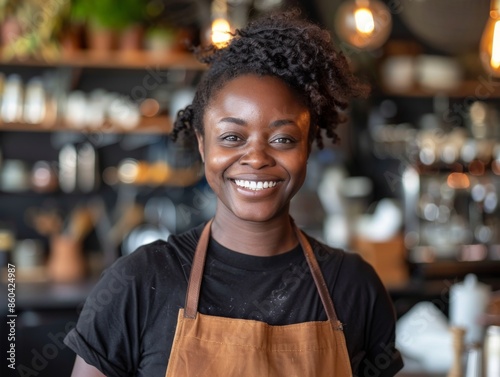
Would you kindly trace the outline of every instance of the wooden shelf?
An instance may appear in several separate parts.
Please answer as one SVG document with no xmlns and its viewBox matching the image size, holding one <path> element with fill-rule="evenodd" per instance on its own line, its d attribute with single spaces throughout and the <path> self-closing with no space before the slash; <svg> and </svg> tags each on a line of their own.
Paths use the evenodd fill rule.
<svg viewBox="0 0 500 377">
<path fill-rule="evenodd" d="M 197 61 L 193 54 L 187 52 L 173 51 L 158 52 L 144 51 L 114 51 L 104 52 L 89 50 L 82 50 L 69 53 L 64 53 L 55 59 L 46 60 L 30 58 L 24 59 L 5 59 L 0 53 L 0 65 L 23 66 L 36 66 L 40 67 L 61 66 L 66 66 L 86 68 L 131 69 L 161 68 L 165 69 L 170 68 L 177 68 L 199 70 L 205 68 L 205 65 Z"/>
<path fill-rule="evenodd" d="M 171 132 L 173 124 L 168 116 L 157 116 L 159 117 L 145 118 L 142 119 L 138 127 L 131 129 L 122 128 L 112 124 L 106 124 L 100 128 L 71 128 L 61 123 L 50 125 L 37 125 L 21 123 L 10 123 L 4 124 L 0 123 L 0 131 L 19 132 L 70 132 L 95 133 L 140 134 L 167 134 Z"/>
</svg>

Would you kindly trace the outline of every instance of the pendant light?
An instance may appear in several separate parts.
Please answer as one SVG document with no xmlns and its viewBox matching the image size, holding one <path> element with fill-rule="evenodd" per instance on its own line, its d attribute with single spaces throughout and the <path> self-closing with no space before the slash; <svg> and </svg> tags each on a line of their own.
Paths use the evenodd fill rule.
<svg viewBox="0 0 500 377">
<path fill-rule="evenodd" d="M 211 12 L 212 20 L 210 32 L 210 42 L 218 48 L 222 48 L 227 46 L 232 37 L 231 32 L 231 26 L 228 19 L 227 2 L 226 0 L 213 0 L 211 8 Z"/>
<path fill-rule="evenodd" d="M 480 58 L 484 68 L 490 74 L 495 77 L 500 77 L 500 0 L 492 0 L 490 8 L 489 17 L 482 35 L 480 46 Z"/>
<path fill-rule="evenodd" d="M 335 25 L 335 29 L 338 35 L 343 41 L 356 48 L 364 50 L 373 50 L 378 48 L 386 42 L 390 34 L 392 27 L 392 19 L 391 14 L 387 6 L 379 0 L 350 0 L 341 4 L 336 13 Z"/>
</svg>

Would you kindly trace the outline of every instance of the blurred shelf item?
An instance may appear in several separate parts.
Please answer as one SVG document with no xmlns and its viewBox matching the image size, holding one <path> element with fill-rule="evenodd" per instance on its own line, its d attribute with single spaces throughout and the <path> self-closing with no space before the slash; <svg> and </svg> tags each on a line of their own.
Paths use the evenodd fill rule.
<svg viewBox="0 0 500 377">
<path fill-rule="evenodd" d="M 473 273 L 481 277 L 482 282 L 498 281 L 498 277 L 500 272 L 500 260 L 465 261 L 447 260 L 441 260 L 428 263 L 413 263 L 412 266 L 415 271 L 415 274 L 418 278 L 427 280 L 434 279 L 460 279 L 469 273 Z"/>
<path fill-rule="evenodd" d="M 167 134 L 171 132 L 172 128 L 172 124 L 171 119 L 167 116 L 156 116 L 149 118 L 143 117 L 137 127 L 131 128 L 129 129 L 117 126 L 110 123 L 105 123 L 103 127 L 95 128 L 86 127 L 84 128 L 74 128 L 66 126 L 62 123 L 58 123 L 53 125 L 19 123 L 0 123 L 0 131 L 19 132 L 56 132 L 109 133 L 120 133 L 143 134 Z"/>
<path fill-rule="evenodd" d="M 203 176 L 203 166 L 193 158 L 189 159 L 187 155 L 183 162 L 190 164 L 187 166 L 174 166 L 167 162 L 163 161 L 150 162 L 146 161 L 139 161 L 128 158 L 120 162 L 119 166 L 111 171 L 108 168 L 105 174 L 105 181 L 111 185 L 120 183 L 127 185 L 156 187 L 161 186 L 189 186 L 199 181 Z"/>
<path fill-rule="evenodd" d="M 386 287 L 399 286 L 403 285 L 409 281 L 408 270 L 406 263 L 406 252 L 402 233 L 386 241 L 380 241 L 376 242 L 358 236 L 354 237 L 353 244 L 353 249 L 361 255 L 367 262 L 371 264 Z"/>
<path fill-rule="evenodd" d="M 152 67 L 163 69 L 170 68 L 177 68 L 198 70 L 204 69 L 204 65 L 196 60 L 193 54 L 188 52 L 172 51 L 160 52 L 142 51 L 105 51 L 81 50 L 79 51 L 64 53 L 54 59 L 47 60 L 30 58 L 21 58 L 7 59 L 0 53 L 0 65 L 23 66 L 29 67 L 66 66 L 86 68 L 133 69 L 141 69 Z"/>
</svg>

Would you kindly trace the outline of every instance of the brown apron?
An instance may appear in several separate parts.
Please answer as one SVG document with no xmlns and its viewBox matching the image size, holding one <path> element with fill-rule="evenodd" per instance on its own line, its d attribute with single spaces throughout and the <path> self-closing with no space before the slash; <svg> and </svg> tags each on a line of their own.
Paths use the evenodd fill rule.
<svg viewBox="0 0 500 377">
<path fill-rule="evenodd" d="M 328 321 L 318 321 L 279 326 L 272 326 L 260 321 L 219 317 L 197 313 L 199 295 L 212 219 L 204 228 L 197 246 L 188 285 L 185 309 L 179 310 L 177 327 L 165 377 L 196 377 L 201 376 L 216 377 L 223 376 L 248 377 L 352 377 L 351 367 L 341 323 L 337 318 L 326 284 L 309 242 L 302 232 L 294 225 L 298 237 L 328 317 Z"/>
</svg>

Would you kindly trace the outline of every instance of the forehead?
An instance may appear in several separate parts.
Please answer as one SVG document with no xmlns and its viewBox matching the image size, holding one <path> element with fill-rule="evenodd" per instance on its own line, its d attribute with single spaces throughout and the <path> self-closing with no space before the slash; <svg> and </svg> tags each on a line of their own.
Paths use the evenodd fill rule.
<svg viewBox="0 0 500 377">
<path fill-rule="evenodd" d="M 273 76 L 261 76 L 253 74 L 246 74 L 230 80 L 221 86 L 221 88 L 214 93 L 208 105 L 209 110 L 244 110 L 244 108 L 257 107 L 259 112 L 288 114 L 290 116 L 295 116 L 303 113 L 307 109 L 296 92 L 291 88 L 282 80 Z"/>
</svg>

